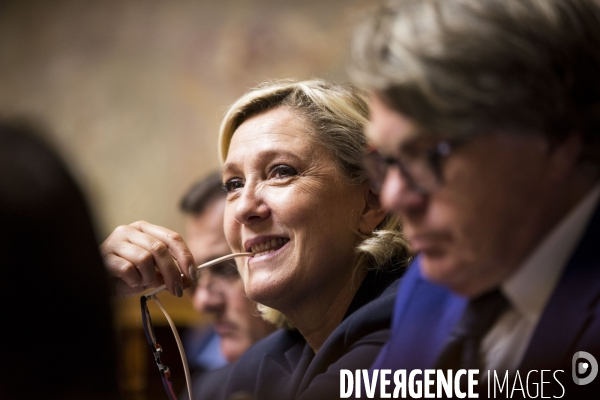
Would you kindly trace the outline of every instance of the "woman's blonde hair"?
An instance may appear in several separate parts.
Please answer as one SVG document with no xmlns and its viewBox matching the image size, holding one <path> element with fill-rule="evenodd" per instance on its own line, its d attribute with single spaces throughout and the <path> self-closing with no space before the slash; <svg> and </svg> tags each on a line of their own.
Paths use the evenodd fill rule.
<svg viewBox="0 0 600 400">
<path fill-rule="evenodd" d="M 349 184 L 355 185 L 362 184 L 368 180 L 362 165 L 362 158 L 367 146 L 367 140 L 363 131 L 368 121 L 368 98 L 366 93 L 352 86 L 337 84 L 318 79 L 304 81 L 284 80 L 265 83 L 249 91 L 235 102 L 228 110 L 221 125 L 219 140 L 219 152 L 222 163 L 226 159 L 231 141 L 235 131 L 242 123 L 252 117 L 277 107 L 286 107 L 292 110 L 309 125 L 317 141 L 327 148 L 336 163 L 341 177 Z M 359 234 L 362 240 L 356 248 L 357 254 L 354 270 L 369 269 L 386 270 L 405 267 L 409 257 L 407 243 L 402 233 L 398 218 L 389 213 L 373 232 L 366 234 Z M 289 323 L 282 314 L 263 305 L 259 305 L 259 311 L 266 320 L 277 325 L 290 327 Z"/>
</svg>

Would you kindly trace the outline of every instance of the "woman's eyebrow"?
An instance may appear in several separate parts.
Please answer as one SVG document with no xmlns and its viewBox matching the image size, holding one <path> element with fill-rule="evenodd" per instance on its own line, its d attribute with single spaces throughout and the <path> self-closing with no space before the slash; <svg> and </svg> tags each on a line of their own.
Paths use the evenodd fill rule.
<svg viewBox="0 0 600 400">
<path fill-rule="evenodd" d="M 238 171 L 239 169 L 235 163 L 230 163 L 225 163 L 221 169 L 221 180 L 223 180 L 223 177 L 228 173 L 233 173 Z"/>
<path fill-rule="evenodd" d="M 280 157 L 289 157 L 301 162 L 304 158 L 300 157 L 295 153 L 291 151 L 283 149 L 267 149 L 256 152 L 262 159 L 266 159 L 271 160 Z"/>
<path fill-rule="evenodd" d="M 261 163 L 267 163 L 274 159 L 280 158 L 287 159 L 292 159 L 298 162 L 305 162 L 307 161 L 305 157 L 301 157 L 295 153 L 291 151 L 282 149 L 266 149 L 262 150 L 258 150 L 255 154 L 259 158 Z M 223 166 L 221 172 L 222 177 L 227 173 L 233 173 L 238 172 L 240 168 L 238 163 L 234 161 L 230 162 L 226 162 Z"/>
</svg>

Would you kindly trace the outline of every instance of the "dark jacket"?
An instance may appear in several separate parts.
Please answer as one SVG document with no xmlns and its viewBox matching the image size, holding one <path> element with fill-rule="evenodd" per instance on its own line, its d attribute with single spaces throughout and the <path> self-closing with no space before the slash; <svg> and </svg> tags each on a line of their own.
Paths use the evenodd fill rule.
<svg viewBox="0 0 600 400">
<path fill-rule="evenodd" d="M 230 372 L 232 368 L 233 364 L 228 364 L 223 367 L 199 373 L 195 373 L 192 377 L 192 393 L 194 400 L 205 400 L 218 399 L 223 391 Z M 179 398 L 181 400 L 187 400 L 189 399 L 187 387 L 183 389 Z"/>
<path fill-rule="evenodd" d="M 372 271 L 367 274 L 348 309 L 342 322 L 327 339 L 316 355 L 297 330 L 282 330 L 275 332 L 252 347 L 234 366 L 225 389 L 224 398 L 246 398 L 258 400 L 317 399 L 339 398 L 340 382 L 340 369 L 366 369 L 370 367 L 382 347 L 389 338 L 391 318 L 396 290 L 403 270 L 399 269 L 395 272 L 387 273 Z"/>
<path fill-rule="evenodd" d="M 597 363 L 600 359 L 600 206 L 595 211 L 583 237 L 567 264 L 564 271 L 545 308 L 518 369 L 524 384 L 527 372 L 544 370 L 563 371 L 556 373 L 560 384 L 548 373 L 550 384 L 545 384 L 544 396 L 554 396 L 566 399 L 578 399 L 597 398 L 600 391 L 600 376 L 587 385 L 576 385 L 571 375 L 576 365 L 575 353 L 582 351 L 590 353 Z M 417 258 L 402 281 L 395 306 L 392 338 L 382 351 L 373 369 L 409 370 L 434 368 L 437 359 L 452 329 L 462 315 L 467 299 L 456 295 L 444 287 L 432 283 L 422 277 L 419 270 L 419 258 Z M 479 397 L 487 398 L 487 393 Z M 536 378 L 540 383 L 540 374 Z"/>
</svg>

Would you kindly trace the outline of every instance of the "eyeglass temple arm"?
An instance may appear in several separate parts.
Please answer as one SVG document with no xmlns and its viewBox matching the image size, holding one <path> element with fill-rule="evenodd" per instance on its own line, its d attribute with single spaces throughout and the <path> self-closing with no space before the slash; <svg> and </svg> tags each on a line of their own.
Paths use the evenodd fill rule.
<svg viewBox="0 0 600 400">
<path fill-rule="evenodd" d="M 246 252 L 244 253 L 235 253 L 224 256 L 205 263 L 195 267 L 196 271 L 201 269 L 207 267 L 214 265 L 227 260 L 239 257 L 250 256 L 254 254 L 250 252 Z M 166 289 L 166 285 L 163 285 L 151 291 L 144 295 L 147 299 Z"/>
<path fill-rule="evenodd" d="M 184 370 L 189 399 L 193 399 L 192 395 L 191 384 L 191 378 L 188 364 L 180 337 L 174 323 L 164 307 L 160 301 L 156 296 L 153 295 L 151 296 L 163 313 L 167 320 L 173 332 L 180 354 Z M 173 396 L 172 387 L 171 389 L 171 393 Z"/>
</svg>

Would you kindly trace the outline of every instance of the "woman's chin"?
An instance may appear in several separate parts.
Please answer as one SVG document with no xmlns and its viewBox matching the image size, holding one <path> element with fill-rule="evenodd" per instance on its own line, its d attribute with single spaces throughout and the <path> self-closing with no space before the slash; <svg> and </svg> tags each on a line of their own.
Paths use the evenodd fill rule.
<svg viewBox="0 0 600 400">
<path fill-rule="evenodd" d="M 249 299 L 272 308 L 279 309 L 282 304 L 285 300 L 285 294 L 288 294 L 293 291 L 293 285 L 286 285 L 281 282 L 273 281 L 272 276 L 260 276 L 268 274 L 259 272 L 254 274 L 251 274 L 245 287 L 246 294 Z"/>
<path fill-rule="evenodd" d="M 249 258 L 246 267 L 245 288 L 246 294 L 250 300 L 275 308 L 272 303 L 276 303 L 286 295 L 294 291 L 294 285 L 289 276 L 286 276 L 286 271 L 290 272 L 292 261 L 289 260 L 293 257 L 288 257 L 292 248 L 289 242 L 280 248 L 269 253 Z"/>
</svg>

